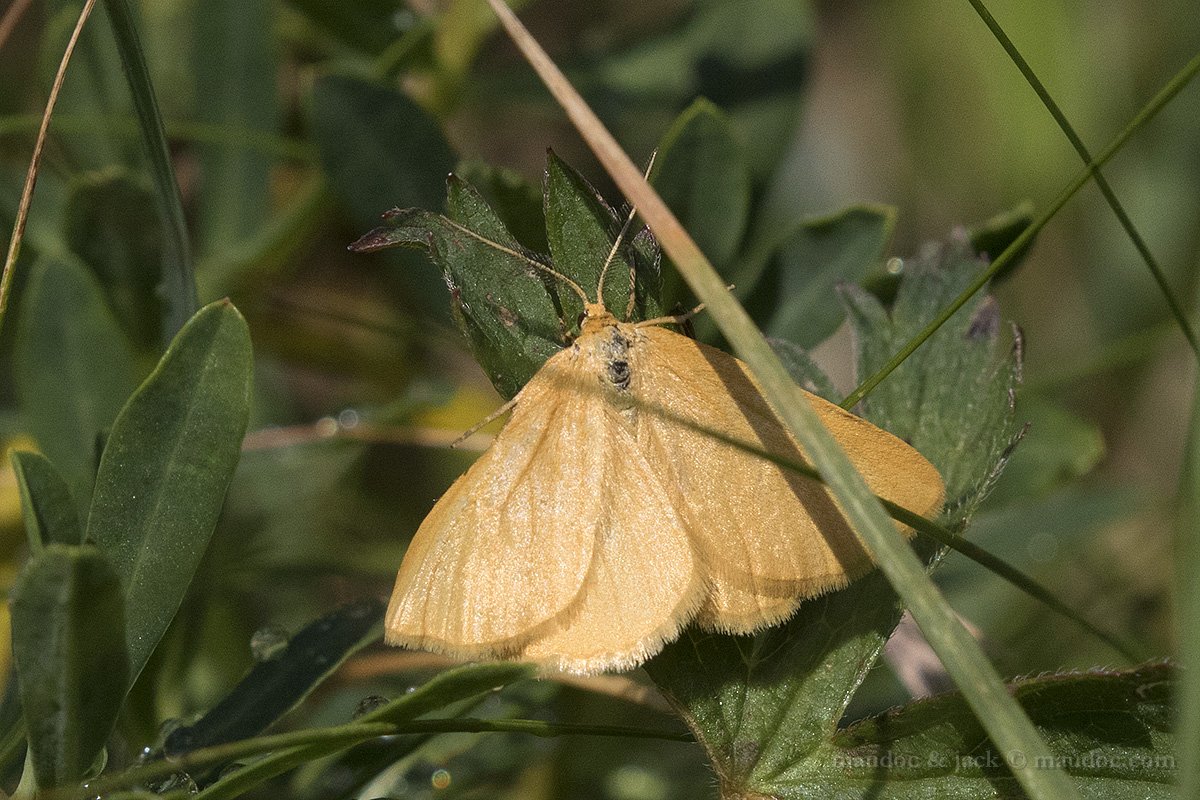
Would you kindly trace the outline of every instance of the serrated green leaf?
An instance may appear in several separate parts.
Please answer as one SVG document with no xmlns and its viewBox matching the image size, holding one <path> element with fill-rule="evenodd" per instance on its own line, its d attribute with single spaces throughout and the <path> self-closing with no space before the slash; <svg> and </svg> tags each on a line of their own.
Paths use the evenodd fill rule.
<svg viewBox="0 0 1200 800">
<path fill-rule="evenodd" d="M 24 295 L 14 354 L 16 386 L 22 417 L 43 453 L 56 465 L 77 500 L 84 508 L 91 497 L 101 437 L 114 420 L 123 403 L 137 385 L 139 370 L 134 350 L 110 312 L 98 282 L 81 266 L 56 259 L 42 259 L 34 264 Z"/>
<path fill-rule="evenodd" d="M 73 181 L 67 201 L 65 238 L 69 247 L 95 274 L 116 317 L 131 341 L 144 350 L 158 349 L 163 303 L 158 291 L 163 253 L 161 225 L 152 193 L 128 172 L 117 169 L 84 174 Z"/>
<path fill-rule="evenodd" d="M 768 335 L 791 341 L 802 347 L 811 348 L 831 335 L 844 319 L 845 313 L 837 297 L 836 289 L 840 284 L 861 282 L 882 260 L 895 223 L 895 209 L 881 206 L 853 206 L 826 217 L 803 221 L 773 248 L 761 275 L 735 271 L 731 277 L 739 286 L 752 289 L 745 300 L 748 310 L 764 323 L 762 327 Z"/>
<path fill-rule="evenodd" d="M 352 653 L 367 642 L 372 630 L 376 639 L 384 608 L 381 600 L 371 599 L 348 604 L 313 622 L 291 637 L 282 651 L 255 664 L 233 690 L 196 722 L 173 730 L 165 739 L 163 748 L 166 757 L 174 757 L 201 748 L 252 737 L 261 733 L 299 703 Z"/>
<path fill-rule="evenodd" d="M 783 339 L 768 339 L 769 344 L 795 383 L 806 390 L 832 402 L 837 402 L 840 396 L 828 377 L 802 347 Z"/>
<path fill-rule="evenodd" d="M 479 160 L 472 159 L 460 163 L 454 173 L 480 194 L 513 237 L 526 248 L 534 252 L 549 253 L 546 231 L 543 196 L 541 188 L 528 181 L 516 171 L 491 165 Z"/>
<path fill-rule="evenodd" d="M 719 271 L 724 274 L 736 255 L 746 230 L 750 210 L 751 184 L 743 147 L 726 115 L 711 102 L 701 99 L 696 101 L 677 119 L 660 144 L 651 180 L 653 186 Z M 690 296 L 672 268 L 665 275 L 664 303 L 666 307 L 691 306 Z"/>
<path fill-rule="evenodd" d="M 244 320 L 227 300 L 207 305 L 184 327 L 149 378 L 132 395 L 115 422 L 102 457 L 87 526 L 88 540 L 96 542 L 116 568 L 124 587 L 127 611 L 127 643 L 133 675 L 139 674 L 177 610 L 202 557 L 221 510 L 223 498 L 236 465 L 247 422 L 251 374 L 251 345 Z"/>
<path fill-rule="evenodd" d="M 83 530 L 75 502 L 65 481 L 48 459 L 37 453 L 21 451 L 11 451 L 10 458 L 17 480 L 21 499 L 23 517 L 30 549 L 35 555 L 49 544 L 79 545 L 83 543 Z"/>
<path fill-rule="evenodd" d="M 32 560 L 14 588 L 12 606 L 14 658 L 35 773 L 41 788 L 77 781 L 83 777 L 112 731 L 130 679 L 124 643 L 122 592 L 117 574 L 94 547 L 51 544 Z"/>
<path fill-rule="evenodd" d="M 918 701 L 839 731 L 821 752 L 754 787 L 760 794 L 787 800 L 794 798 L 878 798 L 882 800 L 906 800 L 931 797 L 968 800 L 981 797 L 1024 797 L 1006 765 L 1027 759 L 1020 751 L 1005 753 L 997 750 L 958 693 Z M 1167 665 L 1152 665 L 1128 672 L 1065 673 L 1016 682 L 1009 687 L 1051 748 L 1050 762 L 1066 771 L 1084 797 L 1112 800 L 1175 797 L 1176 757 L 1171 729 L 1174 670 Z"/>
<path fill-rule="evenodd" d="M 605 263 L 625 220 L 613 209 L 585 179 L 550 151 L 547 158 L 545 194 L 545 211 L 547 239 L 555 268 L 576 283 L 590 300 L 596 299 L 602 272 L 604 276 L 603 302 L 614 315 L 625 321 L 631 298 L 631 275 L 633 279 L 633 309 L 627 321 L 652 318 L 662 315 L 659 304 L 660 276 L 656 264 L 647 264 L 637 257 L 628 238 L 615 253 L 605 273 Z M 581 298 L 564 287 L 558 293 L 566 321 L 576 321 L 584 311 Z"/>
<path fill-rule="evenodd" d="M 960 310 L 861 404 L 861 415 L 912 444 L 938 468 L 946 484 L 948 505 L 959 518 L 970 514 L 991 487 L 1014 439 L 1014 400 L 1020 372 L 1019 351 L 1002 352 L 1001 321 L 995 300 L 982 292 Z M 962 240 L 931 249 L 922 256 L 905 262 L 905 273 L 890 311 L 864 290 L 846 284 L 841 290 L 857 346 L 857 375 L 872 375 L 905 341 L 922 328 L 985 267 Z"/>
<path fill-rule="evenodd" d="M 368 233 L 350 247 L 354 251 L 368 252 L 393 247 L 425 248 L 440 267 L 451 290 L 452 315 L 475 355 L 501 396 L 512 398 L 548 358 L 569 342 L 583 308 L 581 299 L 568 285 L 538 265 L 555 270 L 575 282 L 592 298 L 602 269 L 621 225 L 613 211 L 580 176 L 551 154 L 547 169 L 547 238 L 564 262 L 525 250 L 477 190 L 454 175 L 448 181 L 448 218 L 418 209 L 395 210 L 385 215 L 384 226 Z M 614 313 L 623 317 L 629 300 L 629 262 L 636 263 L 636 299 L 631 319 L 659 316 L 659 251 L 652 237 L 644 231 L 632 237 L 628 234 L 606 278 L 605 293 Z"/>
<path fill-rule="evenodd" d="M 753 636 L 724 636 L 690 629 L 644 666 L 651 678 L 682 714 L 706 750 L 721 783 L 722 797 L 733 797 L 816 752 L 833 733 L 848 702 L 901 616 L 894 594 L 881 574 L 873 573 L 845 589 L 804 603 L 790 621 Z"/>
</svg>

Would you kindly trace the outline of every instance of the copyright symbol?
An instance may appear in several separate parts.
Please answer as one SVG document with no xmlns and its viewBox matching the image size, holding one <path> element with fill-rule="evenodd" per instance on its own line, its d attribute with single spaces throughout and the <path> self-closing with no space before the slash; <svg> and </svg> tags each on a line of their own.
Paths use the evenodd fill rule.
<svg viewBox="0 0 1200 800">
<path fill-rule="evenodd" d="M 1018 769 L 1024 768 L 1027 764 L 1027 756 L 1022 750 L 1014 750 L 1009 753 L 1008 760 L 1010 767 Z"/>
</svg>

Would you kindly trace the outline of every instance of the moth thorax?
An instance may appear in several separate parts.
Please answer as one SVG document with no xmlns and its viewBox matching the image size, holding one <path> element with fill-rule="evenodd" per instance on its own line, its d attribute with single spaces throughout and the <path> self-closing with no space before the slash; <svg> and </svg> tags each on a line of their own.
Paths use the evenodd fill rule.
<svg viewBox="0 0 1200 800">
<path fill-rule="evenodd" d="M 631 341 L 625 333 L 615 324 L 606 329 L 602 336 L 599 351 L 604 363 L 605 373 L 603 377 L 611 386 L 621 392 L 628 391 L 632 377 L 628 356 L 631 345 Z"/>
</svg>

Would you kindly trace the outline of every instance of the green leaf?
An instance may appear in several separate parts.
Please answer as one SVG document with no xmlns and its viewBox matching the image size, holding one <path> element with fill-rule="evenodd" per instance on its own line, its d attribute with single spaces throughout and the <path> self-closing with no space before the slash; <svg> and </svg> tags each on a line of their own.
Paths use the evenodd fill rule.
<svg viewBox="0 0 1200 800">
<path fill-rule="evenodd" d="M 112 730 L 130 680 L 124 643 L 123 608 L 120 582 L 114 570 L 94 547 L 51 544 L 32 560 L 14 588 L 12 603 L 13 651 L 35 773 L 40 787 L 49 787 L 77 781 L 84 777 Z"/>
<path fill-rule="evenodd" d="M 398 0 L 361 0 L 349 5 L 339 0 L 287 0 L 287 5 L 301 11 L 317 26 L 346 45 L 370 54 L 379 53 L 397 37 L 397 15 L 402 6 Z"/>
<path fill-rule="evenodd" d="M 454 175 L 448 180 L 448 218 L 418 209 L 394 210 L 384 216 L 384 226 L 367 233 L 350 247 L 363 253 L 394 247 L 421 247 L 438 263 L 451 290 L 452 314 L 475 356 L 500 394 L 511 398 L 549 357 L 568 343 L 583 310 L 582 301 L 567 284 L 546 271 L 551 268 L 575 282 L 592 298 L 602 269 L 622 222 L 585 180 L 550 153 L 548 160 L 545 196 L 547 237 L 555 259 L 524 249 L 477 190 Z M 606 277 L 605 295 L 614 313 L 623 317 L 629 300 L 629 263 L 636 264 L 636 295 L 632 319 L 660 316 L 658 248 L 649 234 L 627 235 Z"/>
<path fill-rule="evenodd" d="M 130 156 L 136 152 L 129 142 L 127 133 L 122 133 L 117 120 L 132 113 L 132 105 L 126 91 L 119 56 L 113 45 L 111 24 L 104 14 L 95 14 L 84 28 L 73 57 L 73 62 L 87 67 L 67 71 L 59 98 L 59 108 L 84 116 L 92 122 L 63 138 L 64 146 L 70 154 L 70 163 L 81 169 L 96 169 L 129 162 Z M 56 4 L 49 13 L 41 39 L 38 63 L 39 85 L 49 87 L 58 68 L 61 57 L 77 23 L 80 8 L 69 4 Z"/>
<path fill-rule="evenodd" d="M 765 333 L 809 349 L 829 337 L 843 321 L 844 311 L 837 299 L 836 288 L 841 284 L 861 282 L 882 260 L 895 223 L 895 210 L 889 207 L 854 206 L 827 217 L 804 221 L 774 245 L 761 276 L 752 273 L 753 258 L 746 258 L 746 266 L 729 276 L 739 287 L 753 287 L 745 301 L 748 309 L 762 324 Z"/>
<path fill-rule="evenodd" d="M 750 212 L 751 184 L 743 148 L 727 116 L 711 102 L 699 98 L 677 119 L 660 144 L 650 182 L 719 271 L 725 274 L 733 262 L 745 233 Z M 667 287 L 664 292 L 666 307 L 691 306 L 690 296 L 672 268 L 663 276 Z"/>
<path fill-rule="evenodd" d="M 769 344 L 795 383 L 806 390 L 832 402 L 836 402 L 840 396 L 828 377 L 813 360 L 806 350 L 785 339 L 768 339 Z"/>
<path fill-rule="evenodd" d="M 533 677 L 536 671 L 529 665 L 500 662 L 459 666 L 441 673 L 423 685 L 358 718 L 358 723 L 385 722 L 399 724 L 425 716 L 451 705 L 492 693 L 510 683 Z M 271 778 L 297 766 L 346 749 L 344 744 L 314 744 L 294 747 L 265 757 L 232 773 L 226 778 L 208 787 L 196 796 L 198 800 L 223 800 L 237 796 Z"/>
<path fill-rule="evenodd" d="M 861 415 L 910 443 L 937 467 L 946 484 L 949 505 L 960 518 L 970 514 L 994 484 L 1014 438 L 1014 400 L 1020 374 L 1019 339 L 1007 353 L 1002 349 L 1001 320 L 995 300 L 982 292 L 964 306 L 861 404 Z M 905 341 L 922 328 L 985 267 L 965 241 L 957 240 L 908 261 L 893 306 L 887 311 L 874 296 L 854 286 L 843 286 L 842 293 L 856 341 L 858 376 L 873 374 Z"/>
<path fill-rule="evenodd" d="M 298 704 L 356 650 L 379 635 L 377 629 L 382 619 L 384 605 L 377 598 L 348 604 L 310 624 L 290 638 L 282 651 L 256 663 L 234 689 L 195 723 L 174 729 L 166 738 L 163 747 L 166 757 L 175 757 L 194 750 L 256 736 Z"/>
<path fill-rule="evenodd" d="M 223 498 L 236 465 L 247 422 L 251 374 L 251 346 L 245 322 L 228 301 L 219 301 L 200 310 L 173 341 L 155 370 L 129 400 L 115 422 L 102 458 L 87 526 L 88 539 L 97 543 L 114 565 L 124 585 L 127 610 L 127 642 L 134 676 L 141 670 L 175 614 L 202 557 L 221 510 Z"/>
<path fill-rule="evenodd" d="M 513 170 L 488 164 L 482 161 L 472 159 L 459 164 L 455 172 L 460 178 L 479 192 L 506 228 L 521 245 L 535 252 L 549 253 L 549 245 L 546 239 L 546 228 L 542 190 Z"/>
<path fill-rule="evenodd" d="M 114 420 L 123 403 L 137 385 L 139 370 L 133 348 L 110 312 L 99 284 L 84 268 L 66 261 L 45 258 L 35 263 L 24 293 L 15 349 L 15 380 L 22 417 L 42 452 L 57 466 L 76 500 L 85 507 L 91 497 L 101 437 Z"/>
<path fill-rule="evenodd" d="M 596 299 L 602 273 L 608 256 L 625 220 L 607 204 L 591 184 L 550 151 L 547 158 L 545 197 L 547 237 L 555 268 L 576 283 L 590 300 Z M 605 276 L 603 302 L 615 316 L 624 320 L 631 296 L 631 262 L 636 269 L 635 278 L 634 307 L 627 321 L 651 318 L 662 315 L 657 298 L 660 292 L 660 275 L 656 264 L 639 258 L 628 233 L 626 239 L 614 255 Z M 577 320 L 583 312 L 582 300 L 562 286 L 558 294 L 567 321 Z"/>
<path fill-rule="evenodd" d="M 1021 751 L 998 751 L 960 695 L 956 693 L 922 700 L 843 729 L 813 757 L 757 784 L 754 791 L 783 800 L 813 797 L 844 798 L 869 796 L 883 800 L 936 797 L 948 800 L 1024 796 L 1006 765 L 1031 758 Z M 1171 730 L 1174 669 L 1161 663 L 1128 672 L 1065 673 L 1016 682 L 1009 687 L 1050 747 L 1049 763 L 1064 769 L 1084 796 L 1109 799 L 1175 798 L 1176 758 Z"/>
<path fill-rule="evenodd" d="M 842 590 L 804 603 L 788 622 L 753 636 L 730 636 L 705 633 L 692 628 L 644 666 L 648 674 L 686 720 L 708 754 L 721 783 L 723 798 L 753 791 L 758 783 L 815 753 L 834 732 L 844 709 L 901 616 L 894 594 L 881 574 L 873 573 Z"/>
<path fill-rule="evenodd" d="M 76 545 L 83 544 L 83 531 L 77 508 L 66 483 L 50 461 L 38 453 L 12 450 L 10 458 L 20 491 L 24 522 L 31 551 L 36 555 L 46 546 L 53 543 Z"/>
<path fill-rule="evenodd" d="M 152 193 L 128 172 L 117 170 L 86 173 L 74 180 L 66 206 L 66 240 L 70 248 L 97 276 L 117 319 L 130 339 L 143 350 L 157 350 L 164 305 L 158 291 L 163 254 L 162 229 Z"/>
<path fill-rule="evenodd" d="M 746 152 L 750 172 L 759 177 L 772 174 L 792 136 L 808 72 L 809 55 L 814 37 L 813 13 L 808 5 L 784 0 L 754 0 L 732 4 L 723 0 L 702 0 L 683 9 L 677 23 L 661 30 L 604 59 L 582 59 L 575 72 L 581 74 L 580 85 L 595 87 L 596 109 L 617 119 L 619 139 L 626 142 L 669 125 L 670 117 L 657 126 L 654 121 L 666 113 L 672 117 L 698 97 L 705 97 L 727 112 L 742 141 L 754 144 Z"/>
</svg>

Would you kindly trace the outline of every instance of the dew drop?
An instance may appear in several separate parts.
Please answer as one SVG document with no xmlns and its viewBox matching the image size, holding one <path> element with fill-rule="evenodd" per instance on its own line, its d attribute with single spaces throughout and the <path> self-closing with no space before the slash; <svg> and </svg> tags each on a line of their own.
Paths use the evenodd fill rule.
<svg viewBox="0 0 1200 800">
<path fill-rule="evenodd" d="M 389 701 L 386 697 L 379 695 L 368 695 L 360 700 L 355 709 L 353 716 L 356 719 L 375 710 L 384 705 Z"/>
<path fill-rule="evenodd" d="M 431 777 L 431 784 L 434 789 L 440 790 L 448 788 L 451 783 L 451 775 L 449 771 L 445 769 L 437 769 Z"/>
<path fill-rule="evenodd" d="M 335 436 L 338 432 L 338 422 L 334 417 L 326 416 L 317 421 L 314 426 L 314 431 L 317 436 L 325 438 Z"/>
<path fill-rule="evenodd" d="M 199 791 L 199 787 L 189 774 L 185 772 L 177 772 L 157 783 L 152 783 L 147 786 L 156 794 L 164 794 L 168 792 L 183 791 L 189 794 L 197 794 Z"/>
<path fill-rule="evenodd" d="M 260 662 L 268 661 L 278 656 L 288 646 L 288 632 L 280 626 L 267 626 L 256 631 L 252 636 L 250 642 L 251 654 L 255 661 Z"/>
</svg>

